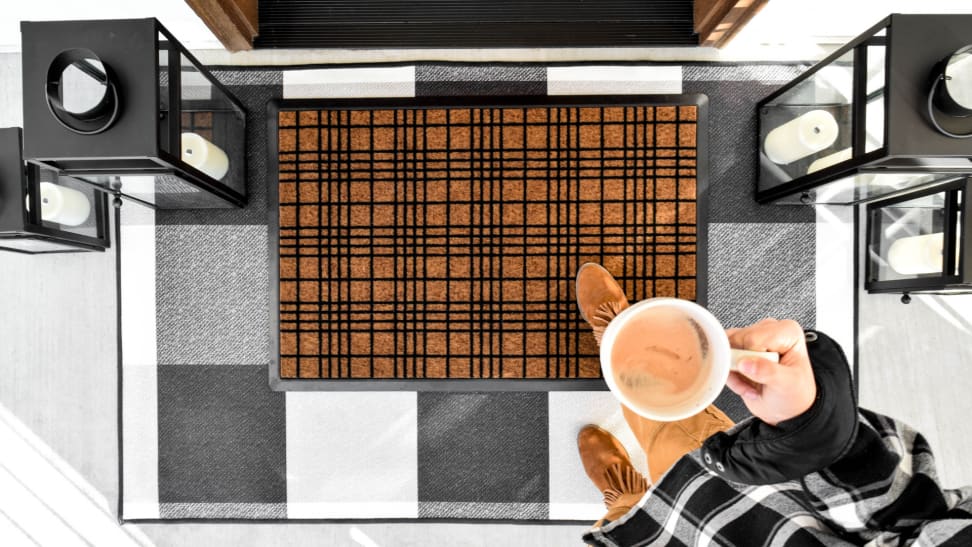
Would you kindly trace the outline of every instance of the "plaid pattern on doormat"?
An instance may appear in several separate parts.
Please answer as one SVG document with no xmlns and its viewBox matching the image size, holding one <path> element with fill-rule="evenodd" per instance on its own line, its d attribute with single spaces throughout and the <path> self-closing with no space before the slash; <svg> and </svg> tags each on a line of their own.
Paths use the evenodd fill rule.
<svg viewBox="0 0 972 547">
<path fill-rule="evenodd" d="M 606 265 L 632 295 L 696 298 L 696 238 L 697 126 L 700 109 L 697 105 L 597 104 L 595 97 L 589 106 L 427 107 L 350 106 L 280 111 L 278 115 L 279 161 L 278 171 L 280 376 L 289 378 L 599 378 L 597 350 L 577 312 L 571 279 L 579 266 L 588 260 Z"/>
</svg>

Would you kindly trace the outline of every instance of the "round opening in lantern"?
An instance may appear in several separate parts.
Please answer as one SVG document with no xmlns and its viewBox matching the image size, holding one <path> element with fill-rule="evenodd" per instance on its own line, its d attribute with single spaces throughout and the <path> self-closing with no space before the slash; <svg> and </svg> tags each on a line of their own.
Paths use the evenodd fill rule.
<svg viewBox="0 0 972 547">
<path fill-rule="evenodd" d="M 54 58 L 48 69 L 46 89 L 47 103 L 52 114 L 61 125 L 76 133 L 89 135 L 103 132 L 115 122 L 119 112 L 119 100 L 117 88 L 110 75 L 109 69 L 94 52 L 84 49 L 70 49 L 62 52 Z"/>
<path fill-rule="evenodd" d="M 972 45 L 962 48 L 948 58 L 944 71 L 944 83 L 938 105 L 940 109 L 949 114 L 963 117 L 972 115 Z"/>
</svg>

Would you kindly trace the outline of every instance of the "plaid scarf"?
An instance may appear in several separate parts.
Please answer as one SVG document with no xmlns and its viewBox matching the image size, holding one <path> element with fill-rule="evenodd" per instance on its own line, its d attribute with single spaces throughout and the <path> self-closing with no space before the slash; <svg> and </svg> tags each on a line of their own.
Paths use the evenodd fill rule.
<svg viewBox="0 0 972 547">
<path fill-rule="evenodd" d="M 680 459 L 628 514 L 599 528 L 590 529 L 583 537 L 588 544 L 610 546 L 687 545 L 789 546 L 818 545 L 972 545 L 972 487 L 944 491 L 938 483 L 934 459 L 927 441 L 918 432 L 888 417 L 861 409 L 858 414 L 858 428 L 851 448 L 843 457 L 825 468 L 792 481 L 756 486 L 731 482 L 708 470 L 702 463 L 699 449 Z"/>
</svg>

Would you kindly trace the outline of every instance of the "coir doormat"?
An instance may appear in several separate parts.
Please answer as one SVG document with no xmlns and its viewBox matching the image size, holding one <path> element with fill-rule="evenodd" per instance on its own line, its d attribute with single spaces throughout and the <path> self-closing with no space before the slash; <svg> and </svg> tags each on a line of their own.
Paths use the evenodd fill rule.
<svg viewBox="0 0 972 547">
<path fill-rule="evenodd" d="M 572 280 L 579 265 L 592 260 L 611 270 L 634 300 L 655 296 L 696 297 L 698 130 L 703 107 L 688 100 L 680 104 L 596 98 L 554 104 L 545 96 L 546 104 L 517 103 L 503 106 L 437 105 L 402 101 L 281 104 L 274 115 L 278 130 L 276 212 L 278 273 L 279 378 L 284 379 L 535 379 L 598 378 L 600 374 L 595 340 L 577 312 Z"/>
</svg>

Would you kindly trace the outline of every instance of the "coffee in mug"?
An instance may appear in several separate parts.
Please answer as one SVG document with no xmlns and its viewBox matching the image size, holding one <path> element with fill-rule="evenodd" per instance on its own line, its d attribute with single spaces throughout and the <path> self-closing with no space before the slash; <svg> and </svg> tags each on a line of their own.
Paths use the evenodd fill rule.
<svg viewBox="0 0 972 547">
<path fill-rule="evenodd" d="M 716 399 L 724 387 L 730 371 L 741 358 L 748 356 L 757 356 L 765 359 L 778 360 L 778 354 L 772 353 L 731 349 L 724 328 L 709 311 L 694 302 L 672 298 L 654 298 L 641 301 L 625 309 L 608 324 L 601 341 L 600 356 L 602 374 L 610 390 L 623 404 L 638 414 L 657 421 L 675 421 L 690 417 L 704 409 Z"/>
<path fill-rule="evenodd" d="M 700 389 L 708 376 L 711 366 L 711 356 L 708 341 L 700 325 L 692 318 L 676 307 L 670 306 L 658 306 L 647 309 L 624 324 L 613 343 L 611 359 L 614 381 L 630 401 L 638 406 L 670 407 L 678 404 Z"/>
</svg>

